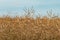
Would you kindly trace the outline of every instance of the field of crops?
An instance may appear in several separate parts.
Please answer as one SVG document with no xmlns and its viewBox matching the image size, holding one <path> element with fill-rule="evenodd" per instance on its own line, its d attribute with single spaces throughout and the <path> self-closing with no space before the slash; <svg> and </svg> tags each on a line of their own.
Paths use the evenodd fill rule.
<svg viewBox="0 0 60 40">
<path fill-rule="evenodd" d="M 14 18 L 7 17 L 3 18 L 0 18 L 0 40 L 60 40 L 60 18 L 52 18 L 50 19 L 46 17 L 42 18 L 39 18 L 39 17 L 35 19 L 33 18 L 27 18 L 29 17 L 22 18 L 16 17 Z"/>
</svg>

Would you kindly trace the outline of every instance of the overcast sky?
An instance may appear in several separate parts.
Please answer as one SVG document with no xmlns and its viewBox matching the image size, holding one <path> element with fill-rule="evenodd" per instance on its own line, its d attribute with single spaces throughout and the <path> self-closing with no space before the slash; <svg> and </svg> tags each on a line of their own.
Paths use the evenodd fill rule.
<svg viewBox="0 0 60 40">
<path fill-rule="evenodd" d="M 58 12 L 56 13 L 60 14 L 60 0 L 0 0 L 0 12 L 11 11 L 18 11 L 18 12 L 22 11 L 25 7 L 28 8 L 32 7 L 33 6 L 35 10 L 41 10 L 42 13 L 45 14 L 44 12 L 46 12 L 48 10 L 53 9 L 53 11 Z M 8 13 L 0 13 L 0 15 L 5 14 L 6 15 Z"/>
</svg>

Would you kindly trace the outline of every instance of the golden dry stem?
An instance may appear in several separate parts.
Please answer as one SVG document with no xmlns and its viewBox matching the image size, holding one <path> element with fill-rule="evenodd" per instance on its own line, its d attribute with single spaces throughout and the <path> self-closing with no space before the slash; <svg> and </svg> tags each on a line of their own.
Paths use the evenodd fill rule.
<svg viewBox="0 0 60 40">
<path fill-rule="evenodd" d="M 0 40 L 60 40 L 60 18 L 53 19 L 43 18 L 42 19 L 40 18 L 33 19 L 29 18 L 20 18 L 16 17 L 16 18 L 11 19 L 13 18 L 0 18 Z"/>
</svg>

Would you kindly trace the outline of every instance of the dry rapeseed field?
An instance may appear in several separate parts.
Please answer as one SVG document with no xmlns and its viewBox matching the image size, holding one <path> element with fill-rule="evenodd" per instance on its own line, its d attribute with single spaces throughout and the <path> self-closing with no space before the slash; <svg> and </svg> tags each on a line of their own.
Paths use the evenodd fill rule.
<svg viewBox="0 0 60 40">
<path fill-rule="evenodd" d="M 36 18 L 36 19 L 25 17 L 27 18 L 20 18 L 18 17 L 14 18 L 6 17 L 4 18 L 0 18 L 0 40 L 60 40 L 60 18 L 50 18 L 52 19 L 46 18 Z"/>
</svg>

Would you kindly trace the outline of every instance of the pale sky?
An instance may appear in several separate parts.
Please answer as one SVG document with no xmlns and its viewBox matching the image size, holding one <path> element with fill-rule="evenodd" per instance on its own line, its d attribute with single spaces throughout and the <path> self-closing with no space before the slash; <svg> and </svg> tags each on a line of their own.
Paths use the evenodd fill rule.
<svg viewBox="0 0 60 40">
<path fill-rule="evenodd" d="M 0 0 L 0 15 L 6 15 L 7 13 L 6 14 L 7 11 L 11 12 L 12 11 L 16 11 L 20 12 L 23 11 L 24 8 L 31 8 L 33 6 L 36 11 L 39 10 L 40 10 L 43 15 L 45 15 L 46 11 L 52 9 L 53 9 L 54 12 L 59 14 L 60 16 L 60 0 Z M 13 15 L 15 14 L 10 14 Z M 36 12 L 36 14 L 37 14 L 37 13 Z"/>
</svg>

